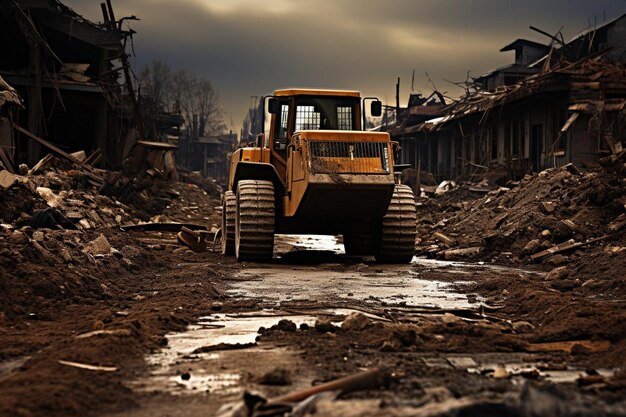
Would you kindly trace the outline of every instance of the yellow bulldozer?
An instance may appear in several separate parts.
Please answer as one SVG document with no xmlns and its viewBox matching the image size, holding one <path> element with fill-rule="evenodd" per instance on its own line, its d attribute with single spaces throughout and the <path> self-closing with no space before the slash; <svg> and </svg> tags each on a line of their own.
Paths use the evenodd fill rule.
<svg viewBox="0 0 626 417">
<path fill-rule="evenodd" d="M 381 116 L 382 103 L 371 96 L 362 99 L 358 91 L 284 89 L 262 99 L 263 115 L 268 114 L 269 129 L 257 136 L 256 141 L 232 153 L 228 189 L 223 195 L 222 226 L 222 254 L 235 256 L 240 261 L 264 261 L 272 259 L 275 233 L 341 235 L 347 255 L 372 255 L 380 263 L 408 263 L 413 258 L 416 235 L 416 215 L 414 194 L 408 186 L 397 184 L 393 157 L 398 148 L 387 133 L 365 131 L 365 104 L 370 100 L 370 115 Z"/>
</svg>

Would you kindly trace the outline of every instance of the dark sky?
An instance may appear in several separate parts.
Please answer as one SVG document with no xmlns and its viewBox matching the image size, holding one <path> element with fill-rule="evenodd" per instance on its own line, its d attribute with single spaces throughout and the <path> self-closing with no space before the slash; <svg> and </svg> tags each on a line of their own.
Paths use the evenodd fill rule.
<svg viewBox="0 0 626 417">
<path fill-rule="evenodd" d="M 553 34 L 562 27 L 566 40 L 592 25 L 602 23 L 626 12 L 626 0 L 218 0 L 112 0 L 118 17 L 135 14 L 142 20 L 131 24 L 135 31 L 136 71 L 152 60 L 163 60 L 175 68 L 187 68 L 210 79 L 220 94 L 227 121 L 237 131 L 251 101 L 250 96 L 267 94 L 282 87 L 302 87 L 358 89 L 365 95 L 375 95 L 395 103 L 395 81 L 401 76 L 401 102 L 405 105 L 410 90 L 411 74 L 415 68 L 415 90 L 428 95 L 432 90 L 426 72 L 439 89 L 453 96 L 459 94 L 459 89 L 444 80 L 464 81 L 468 70 L 475 76 L 513 61 L 513 52 L 501 53 L 498 49 L 517 38 L 524 38 L 546 43 L 548 39 L 529 29 L 531 24 Z M 100 0 L 61 0 L 76 11 L 93 20 L 101 21 Z"/>
</svg>

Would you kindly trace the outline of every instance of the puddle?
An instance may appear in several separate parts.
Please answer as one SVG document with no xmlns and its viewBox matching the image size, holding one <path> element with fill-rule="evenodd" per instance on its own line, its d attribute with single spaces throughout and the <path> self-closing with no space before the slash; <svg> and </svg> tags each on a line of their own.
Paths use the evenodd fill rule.
<svg viewBox="0 0 626 417">
<path fill-rule="evenodd" d="M 219 393 L 224 395 L 239 394 L 241 390 L 240 382 L 241 378 L 239 374 L 225 373 L 217 374 L 205 373 L 201 370 L 193 373 L 189 375 L 189 379 L 184 379 L 179 375 L 153 375 L 147 380 L 136 384 L 135 389 L 140 392 L 167 391 L 176 395 L 181 395 L 203 393 L 209 394 L 214 393 Z"/>
<path fill-rule="evenodd" d="M 294 246 L 298 249 L 303 249 L 321 251 L 328 251 L 336 253 L 345 253 L 343 244 L 337 242 L 337 236 L 327 235 L 276 235 L 277 243 L 286 243 Z"/>
<path fill-rule="evenodd" d="M 344 271 L 301 266 L 292 266 L 288 268 L 247 268 L 240 271 L 237 276 L 239 280 L 232 282 L 227 294 L 234 297 L 242 297 L 261 298 L 265 301 L 279 305 L 293 301 L 315 301 L 323 304 L 337 302 L 343 303 L 351 301 L 372 304 L 399 304 L 418 307 L 455 309 L 470 308 L 475 304 L 470 303 L 466 295 L 455 292 L 451 283 L 438 281 L 419 279 L 416 272 L 411 270 L 410 266 L 387 267 L 383 270 L 376 267 L 365 266 L 360 272 L 353 267 Z"/>
<path fill-rule="evenodd" d="M 489 270 L 505 272 L 514 272 L 526 274 L 536 274 L 541 275 L 541 272 L 534 271 L 530 271 L 522 269 L 499 265 L 489 264 L 484 262 L 468 263 L 457 261 L 450 261 L 431 259 L 419 257 L 412 258 L 411 265 L 423 267 L 431 270 L 436 269 L 446 269 L 447 272 L 465 274 L 472 274 L 477 270 Z"/>
<path fill-rule="evenodd" d="M 514 378 L 518 378 L 525 379 L 523 375 L 530 375 L 535 374 L 548 381 L 555 383 L 575 383 L 578 378 L 586 373 L 584 369 L 543 370 L 540 370 L 541 366 L 539 363 L 509 363 L 505 364 L 483 364 L 480 368 L 468 369 L 469 373 L 485 373 L 486 370 L 494 370 L 498 368 L 502 368 L 506 370 L 507 374 Z M 607 378 L 612 377 L 616 371 L 607 369 L 600 369 L 596 371 L 601 375 Z"/>
<path fill-rule="evenodd" d="M 222 370 L 225 365 L 238 361 L 232 359 L 235 355 L 252 356 L 260 354 L 264 350 L 253 347 L 235 350 L 224 350 L 205 353 L 194 353 L 197 349 L 224 344 L 247 344 L 254 343 L 260 327 L 270 327 L 287 318 L 298 326 L 303 323 L 313 325 L 317 317 L 306 315 L 291 315 L 272 310 L 264 310 L 236 315 L 223 314 L 201 317 L 197 324 L 188 326 L 186 331 L 166 335 L 168 342 L 167 346 L 155 353 L 145 358 L 150 368 L 150 377 L 131 383 L 135 390 L 144 392 L 163 391 L 178 395 L 193 394 L 201 392 L 227 395 L 241 393 L 241 374 Z M 190 373 L 189 379 L 182 379 L 181 373 Z"/>
</svg>

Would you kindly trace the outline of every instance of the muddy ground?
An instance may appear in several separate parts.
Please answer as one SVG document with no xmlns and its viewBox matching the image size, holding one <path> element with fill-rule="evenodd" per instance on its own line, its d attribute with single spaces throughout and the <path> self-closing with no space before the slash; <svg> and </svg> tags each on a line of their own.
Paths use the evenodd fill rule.
<svg viewBox="0 0 626 417">
<path fill-rule="evenodd" d="M 195 184 L 175 184 L 143 191 L 126 204 L 82 185 L 68 185 L 67 172 L 59 169 L 0 190 L 2 202 L 0 241 L 0 416 L 156 416 L 247 415 L 243 399 L 271 399 L 347 376 L 380 369 L 367 388 L 351 393 L 325 392 L 289 406 L 294 415 L 371 416 L 609 416 L 626 415 L 626 289 L 624 273 L 624 234 L 612 232 L 608 239 L 590 240 L 615 224 L 619 233 L 624 184 L 611 177 L 611 202 L 581 197 L 580 210 L 590 212 L 588 228 L 569 235 L 586 245 L 531 263 L 518 244 L 507 256 L 484 241 L 480 256 L 462 262 L 428 258 L 424 252 L 409 265 L 378 265 L 370 258 L 346 257 L 339 237 L 277 236 L 274 261 L 265 264 L 241 263 L 212 252 L 195 253 L 180 245 L 173 232 L 123 231 L 119 224 L 178 221 L 205 224 L 219 223 L 218 199 Z M 501 196 L 465 197 L 467 204 L 445 195 L 434 201 L 431 220 L 421 215 L 422 247 L 433 237 L 423 230 L 441 231 L 458 240 L 461 249 L 474 244 L 461 220 L 482 211 L 516 217 L 523 210 L 514 203 L 529 200 L 533 208 L 542 201 L 531 199 L 534 183 L 530 177 L 517 191 L 497 191 Z M 504 218 L 502 234 L 523 236 L 526 242 L 577 212 L 571 205 L 554 213 L 532 213 L 538 222 L 522 230 Z M 30 219 L 52 202 L 61 214 L 83 216 L 76 230 L 31 227 Z M 537 179 L 538 188 L 593 187 L 601 176 L 552 171 Z M 560 241 L 543 235 L 545 248 Z M 433 257 L 442 259 L 442 246 L 440 241 Z M 489 197 L 502 199 L 490 206 Z"/>
</svg>

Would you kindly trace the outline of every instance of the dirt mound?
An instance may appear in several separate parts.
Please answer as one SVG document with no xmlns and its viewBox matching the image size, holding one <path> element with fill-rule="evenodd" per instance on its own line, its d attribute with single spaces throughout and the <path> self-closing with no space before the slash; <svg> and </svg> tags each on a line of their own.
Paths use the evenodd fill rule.
<svg viewBox="0 0 626 417">
<path fill-rule="evenodd" d="M 418 254 L 449 259 L 470 259 L 507 261 L 527 263 L 537 262 L 552 266 L 578 262 L 590 255 L 599 261 L 613 265 L 617 255 L 624 250 L 623 234 L 626 223 L 626 185 L 624 181 L 624 152 L 612 161 L 605 161 L 605 166 L 594 171 L 582 172 L 570 165 L 559 169 L 550 169 L 534 175 L 528 175 L 518 183 L 509 183 L 510 187 L 500 187 L 477 199 L 469 187 L 463 187 L 423 200 L 418 206 Z M 577 269 L 584 271 L 586 266 L 580 264 Z"/>
</svg>

